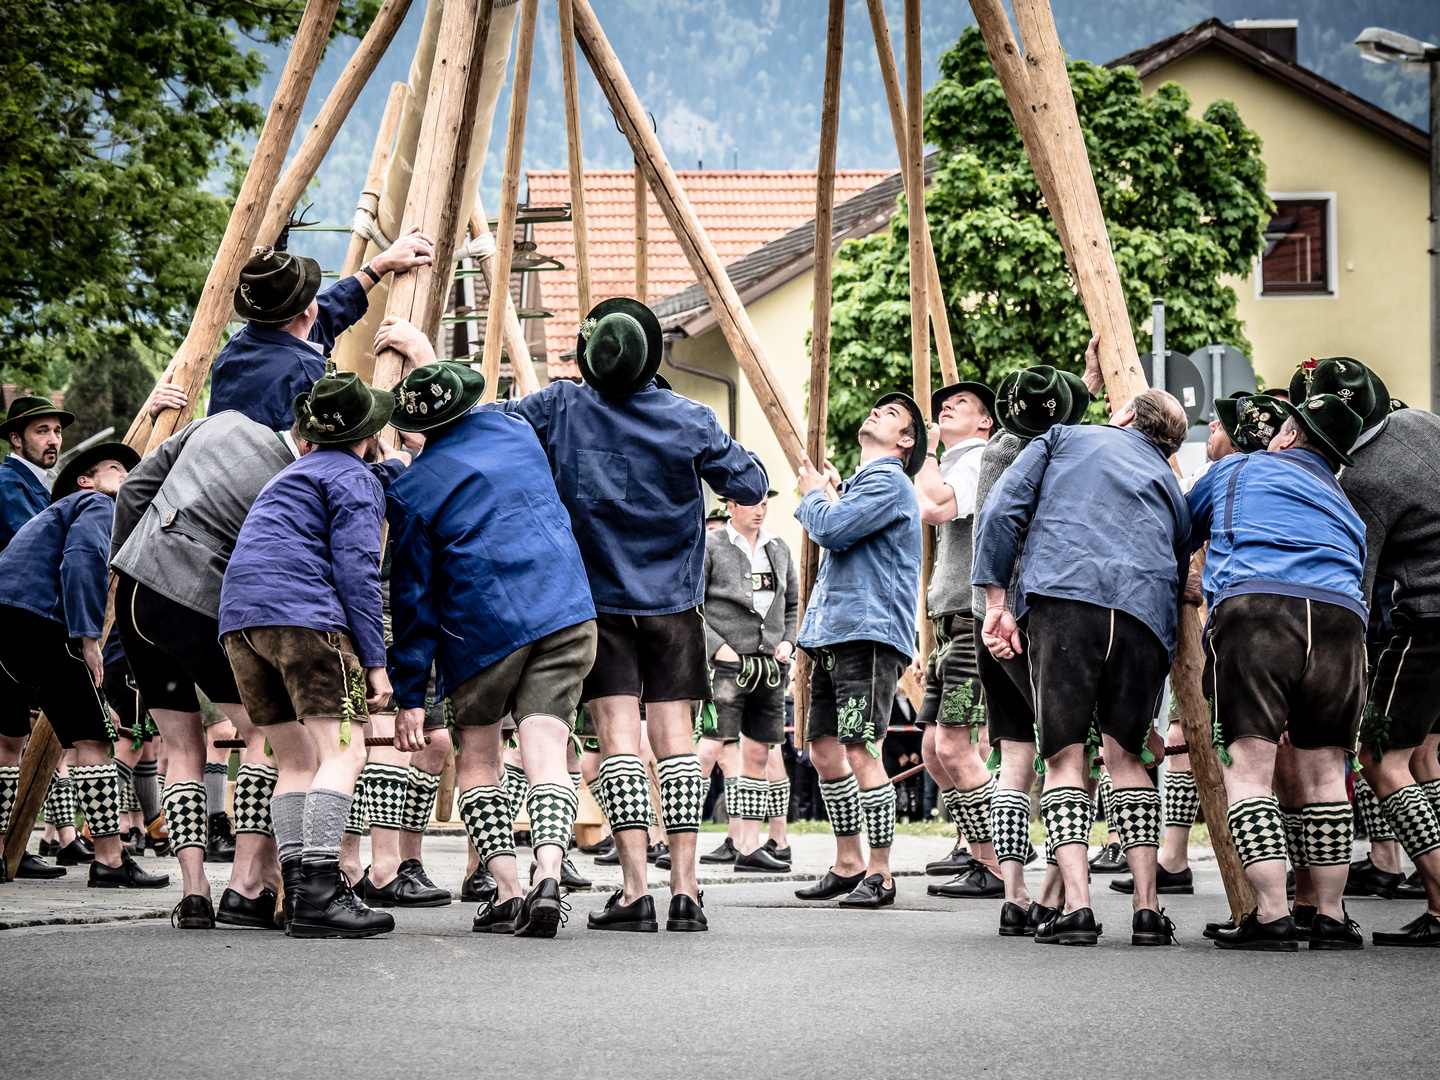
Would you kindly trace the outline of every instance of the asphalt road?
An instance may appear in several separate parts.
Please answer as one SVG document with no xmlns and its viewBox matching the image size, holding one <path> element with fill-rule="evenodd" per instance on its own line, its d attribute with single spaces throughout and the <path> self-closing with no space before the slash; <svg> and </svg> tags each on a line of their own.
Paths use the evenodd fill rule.
<svg viewBox="0 0 1440 1080">
<path fill-rule="evenodd" d="M 925 897 L 922 879 L 902 879 L 898 907 L 871 913 L 799 905 L 789 883 L 717 886 L 707 892 L 710 934 L 610 935 L 584 930 L 584 915 L 603 897 L 576 894 L 571 924 L 552 942 L 470 934 L 473 905 L 400 913 L 395 934 L 363 942 L 293 941 L 266 931 L 178 932 L 158 920 L 0 931 L 0 1001 L 8 1077 L 477 1077 L 852 1077 L 1009 1076 L 1033 1078 L 1436 1076 L 1433 1036 L 1440 951 L 1381 950 L 1289 955 L 1220 953 L 1199 935 L 1205 920 L 1225 914 L 1217 872 L 1202 869 L 1197 897 L 1166 897 L 1181 943 L 1166 949 L 1133 949 L 1128 943 L 1128 898 L 1107 892 L 1097 877 L 1096 909 L 1108 929 L 1096 949 L 1048 947 L 995 934 L 999 902 L 941 902 Z M 1350 907 L 1365 929 L 1394 928 L 1420 912 L 1421 904 L 1359 900 Z"/>
</svg>

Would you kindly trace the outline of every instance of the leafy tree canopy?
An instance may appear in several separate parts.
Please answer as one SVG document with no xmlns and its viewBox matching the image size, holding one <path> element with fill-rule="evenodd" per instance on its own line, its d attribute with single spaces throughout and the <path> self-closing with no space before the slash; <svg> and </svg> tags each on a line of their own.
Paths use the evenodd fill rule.
<svg viewBox="0 0 1440 1080">
<path fill-rule="evenodd" d="M 1228 342 L 1250 352 L 1232 288 L 1221 281 L 1223 275 L 1247 276 L 1260 249 L 1270 209 L 1259 137 L 1245 126 L 1231 101 L 1217 100 L 1196 120 L 1184 89 L 1168 82 L 1146 98 L 1134 69 L 1107 70 L 1087 62 L 1071 62 L 1067 68 L 1133 326 L 1147 319 L 1152 297 L 1165 299 L 1167 345 L 1188 352 L 1208 343 Z M 971 26 L 941 58 L 941 77 L 924 98 L 925 141 L 937 146 L 937 170 L 925 201 L 961 377 L 995 385 L 1008 371 L 1043 362 L 1080 372 L 1091 330 L 1053 225 L 978 28 Z M 835 461 L 844 473 L 858 462 L 857 428 L 879 393 L 912 386 L 907 217 L 903 205 L 893 218 L 890 233 L 847 242 L 839 251 L 834 272 L 829 430 Z M 932 347 L 932 382 L 939 387 L 939 367 Z"/>
<path fill-rule="evenodd" d="M 301 0 L 29 0 L 5 6 L 4 34 L 0 34 L 0 183 L 7 209 L 0 219 L 0 349 L 11 377 L 47 389 L 52 362 L 99 355 L 132 338 L 159 347 L 183 333 L 226 224 L 231 203 L 207 183 L 224 164 L 243 171 L 241 140 L 259 130 L 265 111 L 248 97 L 266 71 L 262 55 L 240 42 L 241 35 L 273 44 L 292 36 L 305 5 Z M 333 33 L 363 33 L 378 6 L 378 0 L 343 0 Z"/>
</svg>

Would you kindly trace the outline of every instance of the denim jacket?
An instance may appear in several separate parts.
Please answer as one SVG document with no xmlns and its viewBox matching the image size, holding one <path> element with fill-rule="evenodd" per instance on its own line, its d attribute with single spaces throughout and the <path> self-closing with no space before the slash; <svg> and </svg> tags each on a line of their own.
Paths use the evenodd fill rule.
<svg viewBox="0 0 1440 1080">
<path fill-rule="evenodd" d="M 883 458 L 868 463 L 841 487 L 841 499 L 832 505 L 819 490 L 805 495 L 794 515 L 825 553 L 805 613 L 798 644 L 806 649 L 854 641 L 872 641 L 889 644 L 908 658 L 914 652 L 921 555 L 921 522 L 917 498 L 898 458 Z"/>
</svg>

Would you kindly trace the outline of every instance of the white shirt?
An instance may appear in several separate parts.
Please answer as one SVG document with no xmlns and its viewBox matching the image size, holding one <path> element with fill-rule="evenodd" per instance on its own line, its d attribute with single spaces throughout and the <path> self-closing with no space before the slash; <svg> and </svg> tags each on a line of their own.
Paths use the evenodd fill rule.
<svg viewBox="0 0 1440 1080">
<path fill-rule="evenodd" d="M 773 569 L 765 546 L 776 537 L 762 527 L 759 531 L 756 545 L 753 551 L 745 537 L 727 522 L 725 530 L 731 543 L 744 551 L 751 563 L 752 579 L 752 608 L 764 621 L 775 598 L 775 589 L 761 589 L 762 575 L 772 575 L 771 582 L 773 586 Z"/>
<path fill-rule="evenodd" d="M 291 429 L 283 429 L 277 433 L 292 454 L 294 459 L 298 461 L 301 455 L 298 447 L 293 437 Z"/>
<path fill-rule="evenodd" d="M 27 459 L 21 453 L 11 453 L 11 457 L 31 470 L 41 482 L 47 491 L 51 491 L 58 475 L 56 470 L 52 468 L 48 470 L 43 469 Z"/>
<path fill-rule="evenodd" d="M 1188 475 L 1179 479 L 1179 484 L 1182 494 L 1187 495 L 1201 477 L 1205 475 L 1214 463 L 1207 457 L 1205 461 Z"/>
<path fill-rule="evenodd" d="M 951 488 L 954 495 L 956 507 L 954 519 L 971 517 L 975 512 L 981 456 L 988 440 L 978 437 L 963 440 L 953 447 L 947 447 L 938 464 L 942 481 Z"/>
</svg>

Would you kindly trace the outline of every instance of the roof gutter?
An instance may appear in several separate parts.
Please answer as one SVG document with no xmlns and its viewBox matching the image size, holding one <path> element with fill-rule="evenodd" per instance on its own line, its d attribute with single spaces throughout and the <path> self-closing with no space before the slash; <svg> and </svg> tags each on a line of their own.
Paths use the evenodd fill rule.
<svg viewBox="0 0 1440 1080">
<path fill-rule="evenodd" d="M 702 368 L 677 362 L 673 357 L 673 344 L 685 335 L 666 332 L 663 337 L 663 356 L 665 363 L 676 370 L 725 384 L 726 389 L 728 409 L 728 433 L 733 439 L 736 434 L 737 412 L 737 389 L 735 381 L 728 376 Z"/>
</svg>

